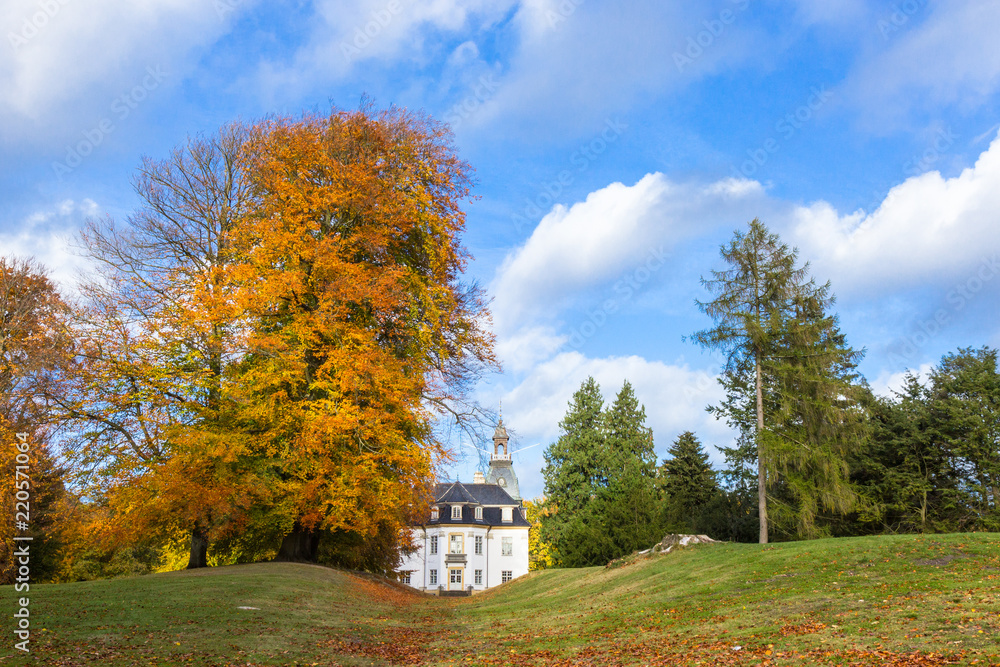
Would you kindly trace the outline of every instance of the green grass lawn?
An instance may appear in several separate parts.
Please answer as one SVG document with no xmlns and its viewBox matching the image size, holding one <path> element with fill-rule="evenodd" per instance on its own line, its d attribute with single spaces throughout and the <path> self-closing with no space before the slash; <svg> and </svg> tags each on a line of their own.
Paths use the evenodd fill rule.
<svg viewBox="0 0 1000 667">
<path fill-rule="evenodd" d="M 760 546 L 730 544 L 698 546 L 612 568 L 540 571 L 472 599 L 437 599 L 367 578 L 320 567 L 292 564 L 261 564 L 85 583 L 31 587 L 32 641 L 29 657 L 12 650 L 12 633 L 7 632 L 0 664 L 81 665 L 728 665 L 792 664 L 881 665 L 1000 664 L 1000 534 L 970 534 L 834 539 Z M 2 588 L 3 617 L 11 620 L 17 595 L 10 586 Z"/>
</svg>

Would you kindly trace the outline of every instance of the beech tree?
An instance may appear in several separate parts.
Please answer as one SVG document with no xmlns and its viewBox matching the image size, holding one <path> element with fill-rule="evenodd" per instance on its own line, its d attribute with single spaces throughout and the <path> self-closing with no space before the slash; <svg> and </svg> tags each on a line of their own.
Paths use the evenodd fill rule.
<svg viewBox="0 0 1000 667">
<path fill-rule="evenodd" d="M 179 530 L 191 535 L 190 567 L 205 567 L 209 539 L 240 528 L 252 499 L 264 488 L 235 469 L 245 451 L 245 438 L 232 425 L 232 402 L 227 397 L 227 375 L 242 353 L 238 348 L 242 314 L 233 298 L 235 224 L 253 204 L 241 157 L 248 130 L 236 123 L 211 136 L 190 139 L 163 161 L 145 157 L 132 183 L 142 205 L 121 224 L 112 219 L 90 220 L 81 234 L 81 247 L 97 266 L 97 274 L 83 286 L 84 307 L 77 313 L 76 330 L 80 351 L 75 396 L 59 402 L 66 417 L 79 425 L 70 452 L 80 484 L 110 504 L 111 530 L 124 538 L 158 533 L 170 538 Z"/>
<path fill-rule="evenodd" d="M 32 577 L 47 578 L 55 573 L 69 518 L 71 498 L 64 485 L 65 470 L 56 463 L 51 441 L 58 424 L 52 415 L 47 397 L 64 392 L 73 343 L 67 324 L 70 310 L 40 265 L 30 260 L 0 256 L 0 446 L 0 499 L 3 519 L 0 534 L 0 583 L 12 583 L 16 562 L 13 556 L 16 520 L 24 520 L 17 516 L 16 492 L 29 492 L 27 531 L 19 534 L 32 536 Z M 16 448 L 21 443 L 26 451 Z"/>
<path fill-rule="evenodd" d="M 459 240 L 465 224 L 461 203 L 469 194 L 471 169 L 455 155 L 447 128 L 426 117 L 401 110 L 376 111 L 367 106 L 353 113 L 334 109 L 328 116 L 276 119 L 257 125 L 247 148 L 247 169 L 258 205 L 240 220 L 242 257 L 237 301 L 250 318 L 245 342 L 248 353 L 237 379 L 242 422 L 255 436 L 254 458 L 267 462 L 279 493 L 268 520 L 284 533 L 278 558 L 311 560 L 324 553 L 335 560 L 358 539 L 399 545 L 409 519 L 423 509 L 436 464 L 447 456 L 446 446 L 434 437 L 432 422 L 436 415 L 462 421 L 472 414 L 466 388 L 486 369 L 495 366 L 485 300 L 477 288 L 460 282 L 469 255 Z M 384 549 L 387 570 L 398 550 Z"/>
</svg>

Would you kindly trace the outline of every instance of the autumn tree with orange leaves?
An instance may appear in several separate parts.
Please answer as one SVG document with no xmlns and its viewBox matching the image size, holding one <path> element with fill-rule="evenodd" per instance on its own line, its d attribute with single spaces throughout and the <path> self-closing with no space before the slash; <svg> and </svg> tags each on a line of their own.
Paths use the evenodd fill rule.
<svg viewBox="0 0 1000 667">
<path fill-rule="evenodd" d="M 255 455 L 269 462 L 277 482 L 270 522 L 284 531 L 278 558 L 311 560 L 316 558 L 381 570 L 393 567 L 408 521 L 423 509 L 436 464 L 448 454 L 432 428 L 436 416 L 471 424 L 477 408 L 467 400 L 467 387 L 495 363 L 485 300 L 477 288 L 459 281 L 469 256 L 459 242 L 465 223 L 460 203 L 468 197 L 470 168 L 455 155 L 447 128 L 423 116 L 396 109 L 378 112 L 367 106 L 358 111 L 269 121 L 258 126 L 247 146 L 247 168 L 258 204 L 241 223 L 240 301 L 250 319 L 245 347 L 249 350 L 237 383 L 245 428 L 257 437 Z M 365 542 L 381 545 L 378 550 L 364 549 Z"/>
<path fill-rule="evenodd" d="M 124 545 L 153 537 L 163 541 L 184 533 L 190 535 L 189 567 L 205 567 L 209 542 L 245 529 L 251 507 L 269 496 L 246 453 L 246 434 L 235 425 L 228 388 L 232 366 L 244 356 L 239 348 L 242 313 L 235 302 L 232 274 L 237 258 L 231 241 L 253 200 L 241 159 L 248 129 L 236 123 L 211 136 L 192 138 L 163 160 L 144 159 L 132 183 L 142 205 L 123 221 L 90 219 L 81 235 L 81 244 L 98 270 L 81 288 L 85 302 L 75 320 L 78 354 L 74 391 L 57 403 L 66 420 L 77 425 L 77 435 L 66 448 L 79 486 L 101 511 L 96 513 L 91 539 Z"/>
<path fill-rule="evenodd" d="M 0 257 L 0 507 L 0 583 L 12 583 L 15 566 L 14 551 L 15 519 L 27 523 L 28 528 L 19 534 L 32 537 L 32 576 L 40 578 L 52 576 L 57 569 L 71 499 L 64 486 L 64 472 L 52 452 L 51 439 L 56 426 L 49 413 L 47 397 L 62 391 L 72 351 L 72 341 L 67 324 L 70 310 L 41 266 L 30 260 Z M 21 503 L 15 506 L 17 492 L 25 492 Z"/>
<path fill-rule="evenodd" d="M 364 569 L 389 570 L 406 544 L 405 525 L 423 510 L 436 465 L 449 455 L 434 426 L 443 421 L 473 431 L 485 414 L 469 397 L 470 386 L 495 363 L 486 302 L 478 287 L 460 282 L 468 257 L 460 242 L 471 168 L 456 157 L 446 126 L 399 109 L 378 112 L 367 106 L 358 111 L 232 126 L 211 137 L 191 140 L 162 161 L 145 160 L 134 183 L 143 206 L 124 221 L 90 221 L 81 239 L 102 273 L 85 286 L 86 304 L 76 319 L 79 359 L 73 395 L 59 403 L 65 417 L 79 426 L 68 452 L 79 483 L 96 501 L 94 538 L 128 543 L 153 536 L 163 540 L 190 534 L 190 567 L 206 566 L 210 550 L 223 561 L 269 558 L 326 561 Z"/>
</svg>

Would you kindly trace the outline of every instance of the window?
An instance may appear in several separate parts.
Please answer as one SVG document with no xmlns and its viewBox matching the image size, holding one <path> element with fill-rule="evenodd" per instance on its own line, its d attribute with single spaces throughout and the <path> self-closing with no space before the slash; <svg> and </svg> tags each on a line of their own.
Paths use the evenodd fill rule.
<svg viewBox="0 0 1000 667">
<path fill-rule="evenodd" d="M 437 585 L 437 570 L 432 568 L 429 572 L 429 581 L 430 585 Z"/>
<path fill-rule="evenodd" d="M 460 520 L 462 517 L 462 506 L 452 506 L 451 511 L 451 516 L 452 520 Z"/>
<path fill-rule="evenodd" d="M 483 536 L 475 536 L 475 555 L 483 555 Z"/>
<path fill-rule="evenodd" d="M 449 553 L 454 554 L 460 554 L 464 553 L 463 535 L 459 534 L 450 534 L 450 544 Z"/>
<path fill-rule="evenodd" d="M 504 570 L 502 573 L 501 582 L 506 583 L 512 580 L 512 571 L 508 570 Z"/>
<path fill-rule="evenodd" d="M 439 518 L 439 511 L 438 507 L 432 507 L 431 512 L 431 520 L 436 522 Z"/>
<path fill-rule="evenodd" d="M 450 569 L 450 584 L 461 586 L 462 582 L 462 569 Z"/>
<path fill-rule="evenodd" d="M 482 585 L 482 569 L 476 569 L 474 576 L 474 581 L 475 585 Z"/>
<path fill-rule="evenodd" d="M 508 507 L 502 507 L 502 522 L 509 523 L 507 522 L 512 522 L 513 518 L 512 517 L 512 509 L 514 508 Z"/>
<path fill-rule="evenodd" d="M 402 577 L 402 582 L 407 585 L 411 584 L 411 573 L 409 572 L 405 572 Z"/>
<path fill-rule="evenodd" d="M 480 506 L 475 508 L 475 518 L 478 522 L 483 520 L 483 508 Z"/>
<path fill-rule="evenodd" d="M 502 537 L 502 547 L 501 556 L 512 556 L 512 537 Z"/>
<path fill-rule="evenodd" d="M 432 536 L 430 539 L 430 555 L 434 555 L 438 553 L 438 536 Z"/>
</svg>

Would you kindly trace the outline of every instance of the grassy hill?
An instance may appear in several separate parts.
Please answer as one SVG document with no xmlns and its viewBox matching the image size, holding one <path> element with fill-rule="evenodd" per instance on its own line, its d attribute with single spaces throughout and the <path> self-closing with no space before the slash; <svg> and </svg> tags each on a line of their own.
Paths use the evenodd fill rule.
<svg viewBox="0 0 1000 667">
<path fill-rule="evenodd" d="M 1000 534 L 975 534 L 837 539 L 760 546 L 727 544 L 692 547 L 614 569 L 594 568 L 538 572 L 471 599 L 437 599 L 369 578 L 310 565 L 258 564 L 117 580 L 31 587 L 32 652 L 27 659 L 11 650 L 10 633 L 6 634 L 2 664 L 86 665 L 729 665 L 790 664 L 883 665 L 1000 664 Z M 11 619 L 16 596 L 11 586 L 2 588 L 3 617 Z"/>
</svg>

